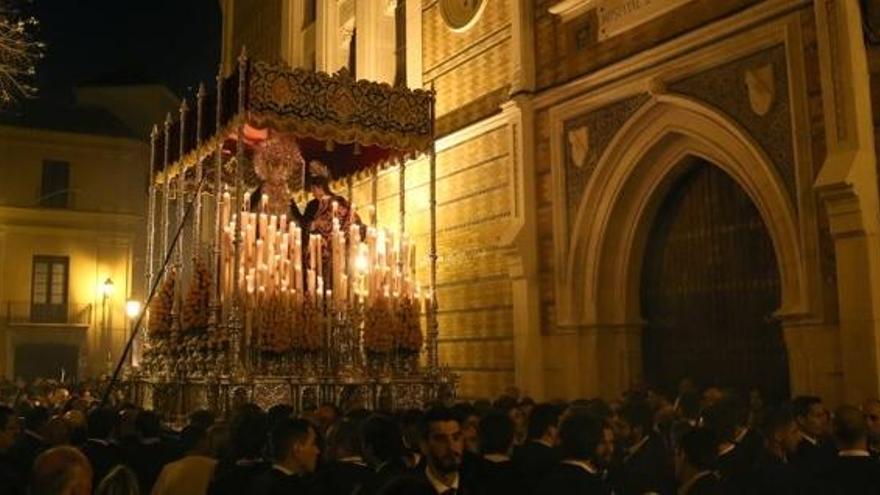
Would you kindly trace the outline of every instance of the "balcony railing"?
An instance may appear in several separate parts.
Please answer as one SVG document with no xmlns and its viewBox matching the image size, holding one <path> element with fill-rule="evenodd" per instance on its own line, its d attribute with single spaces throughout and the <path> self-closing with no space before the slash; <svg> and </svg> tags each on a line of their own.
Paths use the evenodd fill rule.
<svg viewBox="0 0 880 495">
<path fill-rule="evenodd" d="M 35 305 L 28 301 L 7 301 L 6 306 L 6 324 L 43 324 L 66 325 L 90 325 L 92 317 L 92 303 L 71 303 L 64 305 Z"/>
</svg>

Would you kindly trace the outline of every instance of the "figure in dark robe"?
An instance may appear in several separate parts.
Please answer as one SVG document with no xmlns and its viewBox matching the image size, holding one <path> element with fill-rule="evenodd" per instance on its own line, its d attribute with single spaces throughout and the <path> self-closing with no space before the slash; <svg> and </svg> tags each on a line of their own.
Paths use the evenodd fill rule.
<svg viewBox="0 0 880 495">
<path fill-rule="evenodd" d="M 352 211 L 349 201 L 344 197 L 333 192 L 330 187 L 332 177 L 328 167 L 317 160 L 311 160 L 308 169 L 307 186 L 312 195 L 312 199 L 307 204 L 304 211 L 300 211 L 296 204 L 292 203 L 291 217 L 301 226 L 303 233 L 304 258 L 308 256 L 307 248 L 309 236 L 314 234 L 322 236 L 322 251 L 321 255 L 323 279 L 325 288 L 332 288 L 331 245 L 334 219 L 338 220 L 340 229 L 347 240 L 351 224 L 360 225 L 360 220 L 357 214 Z M 307 258 L 303 266 L 308 266 Z"/>
</svg>

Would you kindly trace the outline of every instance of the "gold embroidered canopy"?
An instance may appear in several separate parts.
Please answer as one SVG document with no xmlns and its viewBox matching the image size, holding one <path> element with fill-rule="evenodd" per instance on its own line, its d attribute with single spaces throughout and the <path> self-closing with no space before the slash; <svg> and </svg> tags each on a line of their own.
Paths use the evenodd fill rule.
<svg viewBox="0 0 880 495">
<path fill-rule="evenodd" d="M 177 118 L 167 118 L 162 127 L 155 127 L 152 138 L 152 168 L 155 182 L 177 175 L 221 148 L 225 152 L 232 153 L 238 140 L 243 140 L 249 153 L 271 133 L 282 133 L 294 136 L 304 154 L 330 164 L 334 177 L 340 178 L 386 163 L 391 163 L 426 151 L 431 144 L 434 92 L 393 86 L 383 83 L 354 79 L 346 69 L 330 74 L 301 69 L 291 69 L 258 61 L 252 62 L 242 56 L 236 70 L 227 78 L 218 78 L 216 90 L 210 94 L 201 87 L 194 109 L 184 100 Z"/>
</svg>

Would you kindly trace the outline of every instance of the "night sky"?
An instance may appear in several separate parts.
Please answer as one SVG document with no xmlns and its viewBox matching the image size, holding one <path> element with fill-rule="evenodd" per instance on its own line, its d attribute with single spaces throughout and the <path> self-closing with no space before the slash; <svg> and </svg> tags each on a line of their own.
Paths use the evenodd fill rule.
<svg viewBox="0 0 880 495">
<path fill-rule="evenodd" d="M 163 83 L 179 96 L 192 95 L 200 81 L 211 82 L 218 69 L 221 38 L 221 14 L 218 0 L 34 0 L 22 7 L 40 21 L 37 36 L 48 45 L 46 56 L 38 68 L 36 83 L 43 99 L 71 103 L 73 99 L 71 89 L 79 84 L 118 83 Z"/>
</svg>

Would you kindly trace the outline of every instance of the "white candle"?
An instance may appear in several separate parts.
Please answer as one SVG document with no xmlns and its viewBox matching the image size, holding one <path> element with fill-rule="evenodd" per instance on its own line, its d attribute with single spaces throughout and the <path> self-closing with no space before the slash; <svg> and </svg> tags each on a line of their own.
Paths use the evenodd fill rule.
<svg viewBox="0 0 880 495">
<path fill-rule="evenodd" d="M 222 196 L 221 203 L 221 225 L 227 225 L 229 222 L 231 207 L 230 203 L 231 199 L 229 192 L 224 192 Z"/>
<path fill-rule="evenodd" d="M 267 235 L 268 223 L 268 216 L 264 213 L 259 213 L 259 223 L 258 232 L 260 238 L 265 239 Z"/>
</svg>

